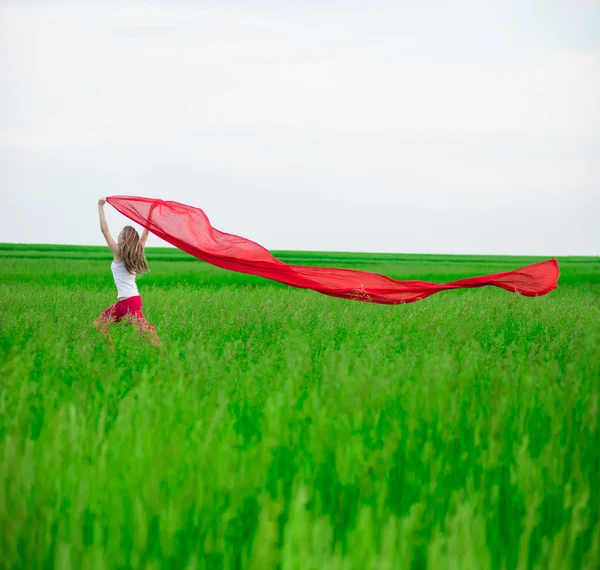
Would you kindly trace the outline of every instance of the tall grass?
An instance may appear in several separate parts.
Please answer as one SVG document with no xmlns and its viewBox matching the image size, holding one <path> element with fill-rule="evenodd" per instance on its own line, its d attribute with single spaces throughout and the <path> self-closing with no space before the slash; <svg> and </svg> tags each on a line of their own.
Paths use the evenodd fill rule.
<svg viewBox="0 0 600 570">
<path fill-rule="evenodd" d="M 564 285 L 544 298 L 527 299 L 494 289 L 442 293 L 413 305 L 389 307 L 339 300 L 190 262 L 156 261 L 149 255 L 152 273 L 139 282 L 146 315 L 164 341 L 160 349 L 146 344 L 131 327 L 115 325 L 113 350 L 91 326 L 95 317 L 116 299 L 106 260 L 1 258 L 0 271 L 0 568 L 294 569 L 598 569 L 600 559 L 600 443 L 598 423 L 600 391 L 600 290 L 595 259 L 563 264 Z M 385 261 L 388 272 L 442 281 L 485 272 L 486 262 L 474 258 L 458 262 L 440 258 L 434 263 Z"/>
</svg>

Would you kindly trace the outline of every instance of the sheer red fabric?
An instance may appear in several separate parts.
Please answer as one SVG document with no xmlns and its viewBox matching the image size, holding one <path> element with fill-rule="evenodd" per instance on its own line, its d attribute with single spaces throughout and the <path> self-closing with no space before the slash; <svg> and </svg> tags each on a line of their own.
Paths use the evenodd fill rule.
<svg viewBox="0 0 600 570">
<path fill-rule="evenodd" d="M 399 304 L 417 301 L 441 291 L 490 285 L 531 297 L 544 295 L 557 288 L 559 268 L 555 258 L 508 272 L 468 278 L 443 284 L 412 280 L 401 281 L 379 274 L 357 270 L 346 269 L 288 265 L 277 259 L 267 250 L 251 240 L 215 229 L 201 209 L 176 202 L 142 197 L 124 196 L 113 196 L 105 199 L 119 212 L 174 246 L 206 262 L 222 268 L 243 273 L 257 275 L 295 287 L 311 289 L 329 296 L 383 304 Z"/>
</svg>

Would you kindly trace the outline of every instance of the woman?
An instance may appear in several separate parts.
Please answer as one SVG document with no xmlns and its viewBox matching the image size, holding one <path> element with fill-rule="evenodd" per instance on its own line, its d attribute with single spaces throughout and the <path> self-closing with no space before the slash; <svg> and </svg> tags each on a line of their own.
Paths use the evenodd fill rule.
<svg viewBox="0 0 600 570">
<path fill-rule="evenodd" d="M 139 294 L 136 283 L 136 275 L 149 271 L 144 252 L 145 245 L 148 237 L 148 230 L 144 229 L 141 238 L 136 230 L 130 226 L 125 226 L 118 235 L 116 243 L 110 234 L 103 207 L 106 202 L 105 198 L 98 201 L 101 230 L 114 257 L 111 267 L 118 293 L 118 302 L 107 309 L 97 318 L 94 324 L 99 331 L 107 335 L 110 341 L 109 325 L 125 318 L 133 325 L 139 327 L 140 333 L 148 335 L 150 341 L 156 345 L 162 344 L 154 327 L 147 322 L 142 312 L 142 300 Z"/>
</svg>

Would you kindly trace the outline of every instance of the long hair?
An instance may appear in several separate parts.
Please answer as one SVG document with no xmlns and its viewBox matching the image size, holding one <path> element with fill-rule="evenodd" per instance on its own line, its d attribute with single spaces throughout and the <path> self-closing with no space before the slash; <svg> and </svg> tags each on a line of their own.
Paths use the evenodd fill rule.
<svg viewBox="0 0 600 570">
<path fill-rule="evenodd" d="M 140 243 L 140 238 L 138 232 L 131 226 L 125 226 L 122 231 L 122 243 L 120 247 L 121 255 L 125 263 L 127 270 L 131 273 L 140 274 L 150 271 L 144 253 L 144 249 Z"/>
</svg>

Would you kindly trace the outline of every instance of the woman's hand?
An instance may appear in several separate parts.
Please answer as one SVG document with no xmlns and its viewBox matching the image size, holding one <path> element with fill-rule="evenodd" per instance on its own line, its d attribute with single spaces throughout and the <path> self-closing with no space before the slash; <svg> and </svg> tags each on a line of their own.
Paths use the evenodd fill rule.
<svg viewBox="0 0 600 570">
<path fill-rule="evenodd" d="M 106 199 L 104 198 L 102 198 L 98 200 L 98 205 L 100 206 L 102 206 L 106 203 Z"/>
</svg>

